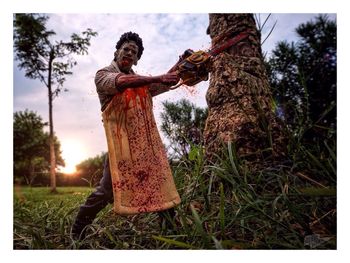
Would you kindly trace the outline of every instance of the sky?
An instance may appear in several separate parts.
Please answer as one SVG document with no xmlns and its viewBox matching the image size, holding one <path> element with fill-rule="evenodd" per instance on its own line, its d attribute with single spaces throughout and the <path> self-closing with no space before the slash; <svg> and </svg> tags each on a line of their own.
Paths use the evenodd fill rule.
<svg viewBox="0 0 350 263">
<path fill-rule="evenodd" d="M 52 42 L 61 40 L 69 41 L 71 33 L 80 33 L 89 27 L 98 32 L 98 36 L 91 39 L 91 45 L 88 50 L 88 55 L 74 57 L 78 63 L 72 70 L 74 74 L 67 77 L 64 87 L 69 92 L 62 92 L 53 102 L 53 117 L 54 129 L 61 143 L 62 156 L 66 161 L 67 167 L 62 170 L 67 172 L 75 170 L 73 166 L 86 159 L 108 151 L 101 118 L 100 105 L 95 88 L 94 77 L 97 70 L 110 64 L 115 50 L 115 45 L 122 33 L 130 31 L 138 33 L 142 39 L 145 50 L 138 64 L 134 69 L 139 75 L 159 75 L 165 73 L 177 60 L 179 55 L 189 48 L 196 50 L 207 50 L 210 46 L 210 38 L 206 33 L 209 21 L 209 14 L 157 13 L 119 14 L 112 13 L 92 14 L 77 14 L 54 13 L 49 15 L 49 19 L 46 25 L 48 29 L 55 31 L 56 35 L 52 38 Z M 13 98 L 13 111 L 23 111 L 27 109 L 35 112 L 42 117 L 44 121 L 48 121 L 48 106 L 47 89 L 41 81 L 29 79 L 24 76 L 24 70 L 18 69 L 18 61 L 14 61 L 13 68 L 13 79 L 14 83 Z M 285 40 L 290 41 L 297 41 L 295 29 L 299 24 L 313 19 L 317 14 L 313 13 L 293 14 L 278 14 L 274 13 L 269 18 L 262 33 L 263 41 L 276 21 L 277 23 L 274 30 L 262 47 L 264 53 L 270 54 L 277 41 Z M 154 112 L 158 128 L 161 123 L 160 113 L 163 109 L 162 102 L 167 101 L 177 102 L 184 97 L 199 107 L 206 107 L 205 95 L 210 81 L 205 81 L 190 90 L 183 87 L 173 91 L 165 93 L 154 98 Z M 268 15 L 266 14 L 256 14 L 262 25 Z M 330 18 L 336 19 L 336 14 L 329 14 Z M 167 142 L 162 133 L 162 139 Z"/>
<path fill-rule="evenodd" d="M 56 31 L 58 39 L 68 39 L 71 33 L 78 33 L 90 26 L 100 34 L 92 40 L 89 55 L 77 57 L 78 64 L 73 70 L 74 74 L 68 77 L 65 86 L 70 91 L 60 95 L 54 102 L 54 124 L 56 133 L 63 145 L 63 150 L 69 152 L 68 145 L 82 154 L 77 160 L 93 156 L 107 150 L 99 109 L 99 104 L 93 81 L 94 74 L 100 68 L 109 64 L 112 58 L 115 43 L 124 31 L 137 31 L 144 40 L 145 51 L 136 69 L 137 73 L 154 75 L 164 73 L 176 60 L 178 55 L 188 48 L 201 49 L 210 47 L 210 40 L 205 33 L 208 21 L 207 13 L 222 12 L 246 12 L 267 14 L 272 13 L 269 26 L 265 30 L 265 34 L 278 17 L 277 25 L 273 33 L 263 46 L 263 50 L 271 50 L 278 40 L 294 40 L 295 36 L 293 31 L 296 26 L 312 17 L 311 13 L 337 13 L 338 35 L 338 133 L 337 168 L 339 172 L 337 192 L 338 228 L 338 245 L 336 251 L 284 252 L 269 251 L 232 253 L 228 250 L 219 254 L 209 251 L 199 251 L 201 254 L 185 254 L 195 260 L 199 259 L 203 262 L 214 262 L 223 257 L 243 261 L 254 261 L 258 255 L 260 262 L 295 262 L 295 260 L 325 262 L 342 262 L 349 250 L 347 245 L 349 236 L 347 195 L 349 182 L 347 159 L 349 143 L 349 124 L 347 110 L 349 94 L 346 65 L 350 58 L 348 49 L 349 37 L 348 31 L 349 15 L 345 0 L 295 0 L 291 1 L 265 0 L 200 0 L 145 0 L 121 1 L 101 0 L 97 1 L 71 0 L 50 1 L 46 0 L 11 0 L 3 3 L 0 13 L 0 27 L 1 31 L 0 52 L 1 63 L 0 116 L 1 120 L 0 155 L 2 171 L 3 198 L 9 202 L 3 202 L 2 208 L 4 219 L 1 224 L 1 256 L 12 261 L 47 262 L 48 256 L 51 262 L 70 261 L 73 254 L 85 262 L 100 260 L 102 255 L 92 251 L 81 254 L 61 252 L 48 254 L 43 251 L 34 255 L 29 251 L 15 254 L 12 249 L 13 209 L 12 176 L 12 138 L 13 112 L 26 109 L 35 111 L 47 120 L 48 111 L 46 90 L 41 83 L 24 78 L 24 73 L 18 70 L 13 59 L 12 36 L 12 14 L 22 12 L 51 13 L 48 27 Z M 200 106 L 205 106 L 205 94 L 208 84 L 204 83 L 196 87 L 197 93 L 195 97 L 180 89 L 160 96 L 156 100 L 155 116 L 159 125 L 159 114 L 162 101 L 167 99 L 178 100 L 183 96 Z M 103 256 L 108 254 L 109 258 L 127 256 L 126 260 L 130 261 L 155 262 L 153 252 L 135 253 L 104 251 Z M 175 252 L 165 254 L 168 259 L 179 260 L 184 259 L 183 255 Z M 132 18 L 128 15 L 137 13 Z"/>
</svg>

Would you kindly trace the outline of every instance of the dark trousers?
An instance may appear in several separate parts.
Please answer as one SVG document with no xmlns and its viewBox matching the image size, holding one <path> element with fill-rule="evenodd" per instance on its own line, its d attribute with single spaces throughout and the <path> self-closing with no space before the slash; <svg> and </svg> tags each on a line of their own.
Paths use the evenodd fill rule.
<svg viewBox="0 0 350 263">
<path fill-rule="evenodd" d="M 72 228 L 72 233 L 76 235 L 80 235 L 85 227 L 86 226 L 92 223 L 98 213 L 110 203 L 114 202 L 113 195 L 112 182 L 109 164 L 108 154 L 107 154 L 104 165 L 103 176 L 99 183 L 99 184 L 95 191 L 89 195 L 85 203 L 81 205 Z M 174 208 L 169 210 L 160 212 L 157 214 L 163 219 L 169 218 L 174 218 L 175 214 Z"/>
</svg>

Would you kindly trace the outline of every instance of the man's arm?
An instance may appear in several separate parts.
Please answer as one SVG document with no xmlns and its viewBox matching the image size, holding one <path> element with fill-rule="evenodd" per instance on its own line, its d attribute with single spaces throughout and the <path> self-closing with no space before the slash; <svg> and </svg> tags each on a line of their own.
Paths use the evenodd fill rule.
<svg viewBox="0 0 350 263">
<path fill-rule="evenodd" d="M 150 85 L 150 92 L 152 97 L 153 97 L 170 90 L 168 89 L 172 86 L 173 86 L 178 83 L 179 79 L 178 77 L 178 81 L 175 83 L 170 84 L 172 85 L 158 83 Z M 191 49 L 187 49 L 181 56 L 180 54 L 178 61 L 169 69 L 168 73 L 176 73 L 178 69 L 178 65 L 186 58 L 191 55 L 194 51 Z"/>
<path fill-rule="evenodd" d="M 153 97 L 168 91 L 170 87 L 175 85 L 179 81 L 179 77 L 178 80 L 178 81 L 169 85 L 169 84 L 156 83 L 152 83 L 150 86 L 150 92 L 152 97 Z M 179 63 L 183 60 L 185 53 L 183 55 L 179 56 L 179 60 L 169 70 L 168 73 L 172 73 L 176 74 Z"/>
<path fill-rule="evenodd" d="M 126 74 L 118 72 L 112 72 L 106 69 L 102 69 L 97 72 L 95 78 L 95 82 L 97 91 L 99 95 L 107 96 L 117 94 L 118 92 L 122 92 L 128 88 L 138 87 L 142 86 L 149 85 L 151 95 L 154 96 L 166 91 L 168 91 L 168 87 L 172 86 L 177 83 L 179 79 L 176 72 L 168 73 L 163 75 L 157 76 L 143 76 L 131 74 Z"/>
<path fill-rule="evenodd" d="M 169 88 L 174 85 L 166 85 L 158 83 L 154 83 L 150 85 L 149 91 L 152 97 L 156 96 L 165 92 L 169 91 Z"/>
<path fill-rule="evenodd" d="M 169 87 L 176 84 L 178 82 L 179 78 L 176 73 L 177 72 L 173 72 L 158 76 L 146 76 L 134 75 L 120 74 L 116 77 L 115 82 L 115 86 L 117 90 L 121 92 L 128 88 L 140 87 L 141 86 L 149 85 L 151 86 L 150 91 L 152 96 L 153 96 L 152 91 L 152 86 L 159 88 L 163 90 L 161 86 L 165 87 Z M 169 90 L 165 88 L 163 92 Z"/>
</svg>

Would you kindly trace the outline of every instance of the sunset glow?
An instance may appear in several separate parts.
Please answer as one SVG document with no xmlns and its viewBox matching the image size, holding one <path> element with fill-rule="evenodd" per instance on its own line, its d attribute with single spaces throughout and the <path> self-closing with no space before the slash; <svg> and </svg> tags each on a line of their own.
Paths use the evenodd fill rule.
<svg viewBox="0 0 350 263">
<path fill-rule="evenodd" d="M 71 174 L 76 172 L 76 168 L 75 166 L 80 163 L 87 158 L 86 153 L 85 146 L 84 148 L 83 144 L 76 140 L 62 140 L 61 142 L 62 156 L 65 162 L 66 166 L 60 168 L 61 172 L 68 174 Z"/>
</svg>

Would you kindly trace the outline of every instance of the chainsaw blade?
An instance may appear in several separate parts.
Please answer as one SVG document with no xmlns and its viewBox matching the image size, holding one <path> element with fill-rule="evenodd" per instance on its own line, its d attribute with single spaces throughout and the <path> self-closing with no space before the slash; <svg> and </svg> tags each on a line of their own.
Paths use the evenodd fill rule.
<svg viewBox="0 0 350 263">
<path fill-rule="evenodd" d="M 249 36 L 248 35 L 247 33 L 242 33 L 232 38 L 220 45 L 215 46 L 210 50 L 209 51 L 210 56 L 215 56 L 219 54 L 228 48 L 235 45 L 236 44 Z"/>
</svg>

